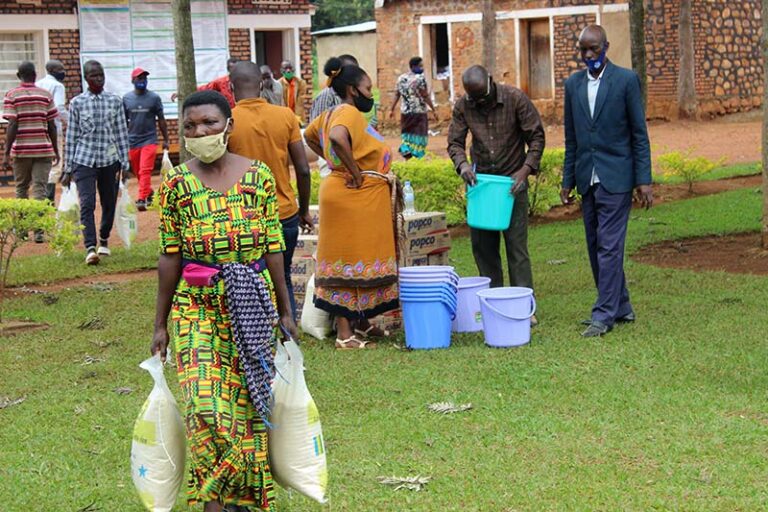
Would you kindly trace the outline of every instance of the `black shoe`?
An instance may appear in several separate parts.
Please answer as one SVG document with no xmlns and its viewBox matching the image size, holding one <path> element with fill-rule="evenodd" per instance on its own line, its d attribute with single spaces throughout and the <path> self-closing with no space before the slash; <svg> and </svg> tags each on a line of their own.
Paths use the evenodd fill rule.
<svg viewBox="0 0 768 512">
<path fill-rule="evenodd" d="M 146 202 L 146 206 L 149 207 L 153 204 L 154 198 L 154 191 L 151 191 L 145 201 Z"/>
<path fill-rule="evenodd" d="M 592 321 L 588 328 L 582 332 L 581 336 L 586 338 L 603 336 L 611 330 L 611 327 L 598 321 Z"/>
<path fill-rule="evenodd" d="M 143 200 L 140 199 L 135 202 L 135 205 L 138 211 L 143 212 L 147 210 L 147 201 Z"/>
<path fill-rule="evenodd" d="M 44 231 L 36 231 L 34 237 L 34 239 L 35 243 L 40 244 L 45 243 Z"/>
<path fill-rule="evenodd" d="M 620 317 L 619 316 L 616 320 L 617 323 L 633 323 L 636 321 L 636 317 L 634 312 L 630 312 L 630 313 L 624 316 Z"/>
</svg>

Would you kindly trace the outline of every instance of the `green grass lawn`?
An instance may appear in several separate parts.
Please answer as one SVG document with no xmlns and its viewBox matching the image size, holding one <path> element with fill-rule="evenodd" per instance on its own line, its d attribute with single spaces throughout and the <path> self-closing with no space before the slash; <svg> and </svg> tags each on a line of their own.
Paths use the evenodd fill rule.
<svg viewBox="0 0 768 512">
<path fill-rule="evenodd" d="M 542 510 L 764 510 L 768 494 L 768 416 L 766 359 L 768 315 L 768 278 L 663 269 L 627 262 L 628 279 L 639 321 L 598 340 L 581 340 L 578 321 L 587 316 L 594 296 L 580 222 L 532 227 L 530 240 L 541 322 L 528 347 L 510 350 L 484 348 L 481 335 L 456 335 L 449 351 L 401 352 L 386 343 L 375 351 L 338 353 L 329 341 L 304 340 L 307 379 L 321 412 L 330 466 L 331 510 L 355 511 Z M 29 296 L 8 302 L 10 316 L 51 323 L 50 330 L 0 340 L 0 396 L 27 396 L 22 404 L 0 411 L 0 500 L 3 510 L 76 511 L 92 503 L 103 511 L 140 512 L 128 467 L 132 424 L 151 387 L 150 377 L 137 366 L 147 355 L 153 321 L 155 281 L 147 280 L 106 288 L 85 287 L 62 292 L 57 303 L 45 306 L 40 296 Z M 761 196 L 752 188 L 634 211 L 630 227 L 629 250 L 664 239 L 759 229 Z M 395 491 L 377 484 L 377 476 L 431 475 L 432 480 L 423 492 Z M 463 276 L 475 274 L 468 239 L 456 240 L 451 258 Z M 426 403 L 449 400 L 474 405 L 472 412 L 440 417 L 426 411 Z M 280 492 L 279 511 L 309 511 L 321 509 L 301 497 Z M 79 330 L 76 326 L 97 316 L 105 322 L 102 330 Z M 136 391 L 121 397 L 113 391 L 126 385 Z M 100 358 L 104 361 L 83 366 L 85 356 Z M 167 374 L 174 392 L 179 391 L 170 367 Z M 151 250 L 141 249 L 141 258 L 150 261 Z M 177 511 L 189 510 L 180 500 Z"/>
<path fill-rule="evenodd" d="M 747 176 L 757 175 L 762 172 L 762 168 L 759 164 L 753 163 L 745 164 L 733 164 L 716 168 L 709 172 L 702 175 L 699 181 L 708 181 Z M 686 181 L 679 176 L 671 175 L 665 175 L 662 173 L 655 173 L 653 177 L 655 183 L 666 184 L 682 184 Z"/>
</svg>

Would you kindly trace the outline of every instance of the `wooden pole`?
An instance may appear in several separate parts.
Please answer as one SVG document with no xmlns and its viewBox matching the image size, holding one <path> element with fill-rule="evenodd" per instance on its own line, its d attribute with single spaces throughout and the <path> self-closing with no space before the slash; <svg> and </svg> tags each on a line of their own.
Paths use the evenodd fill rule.
<svg viewBox="0 0 768 512">
<path fill-rule="evenodd" d="M 196 75 L 194 45 L 193 40 L 190 0 L 172 0 L 173 23 L 174 29 L 178 103 L 179 107 L 179 153 L 180 163 L 189 160 L 190 156 L 186 150 L 184 144 L 181 117 L 181 106 L 185 98 L 196 91 Z"/>
<path fill-rule="evenodd" d="M 494 0 L 483 0 L 482 39 L 483 37 L 483 65 L 490 74 L 494 74 L 496 59 L 496 13 L 494 7 Z"/>
<path fill-rule="evenodd" d="M 768 87 L 764 87 L 763 104 L 762 154 L 763 180 L 763 205 L 762 228 L 762 248 L 768 251 Z M 763 30 L 761 42 L 764 70 L 764 84 L 768 84 L 766 81 L 768 78 L 768 0 L 762 0 L 762 14 Z"/>
<path fill-rule="evenodd" d="M 692 18 L 692 0 L 681 0 L 680 7 L 679 38 L 680 61 L 679 66 L 678 97 L 678 107 L 680 119 L 692 119 L 696 118 L 697 110 L 697 102 L 695 84 L 695 63 Z"/>
</svg>

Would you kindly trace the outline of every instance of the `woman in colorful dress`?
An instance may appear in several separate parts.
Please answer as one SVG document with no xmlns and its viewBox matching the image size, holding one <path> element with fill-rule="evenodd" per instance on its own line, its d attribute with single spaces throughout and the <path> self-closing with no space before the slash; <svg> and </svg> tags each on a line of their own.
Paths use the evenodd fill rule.
<svg viewBox="0 0 768 512">
<path fill-rule="evenodd" d="M 291 335 L 296 335 L 283 269 L 284 242 L 278 212 L 274 178 L 266 165 L 227 152 L 227 136 L 232 130 L 231 110 L 225 97 L 211 90 L 191 94 L 184 103 L 182 113 L 185 145 L 194 158 L 168 172 L 161 187 L 159 286 L 154 337 L 151 351 L 165 359 L 169 338 L 167 321 L 170 314 L 175 358 L 185 409 L 185 421 L 191 456 L 188 496 L 189 505 L 204 503 L 204 512 L 258 510 L 275 511 L 273 482 L 267 459 L 267 432 L 264 419 L 268 413 L 269 387 L 273 365 L 272 352 L 278 320 Z"/>
<path fill-rule="evenodd" d="M 402 98 L 401 109 L 401 145 L 399 149 L 400 154 L 407 160 L 411 158 L 421 158 L 425 157 L 428 140 L 428 108 L 431 109 L 434 121 L 438 121 L 436 111 L 431 99 L 426 79 L 424 74 L 423 59 L 419 57 L 410 58 L 409 67 L 410 71 L 401 75 L 398 79 L 396 87 L 396 95 L 389 116 L 393 118 L 397 104 Z"/>
<path fill-rule="evenodd" d="M 397 236 L 402 201 L 396 178 L 390 171 L 391 153 L 381 137 L 365 120 L 363 114 L 371 110 L 374 104 L 371 79 L 362 69 L 354 65 L 343 65 L 339 59 L 333 58 L 326 63 L 325 73 L 329 78 L 329 84 L 343 102 L 315 119 L 306 130 L 304 136 L 310 148 L 327 161 L 333 172 L 323 180 L 320 189 L 320 207 L 323 223 L 319 238 L 315 279 L 315 306 L 336 316 L 336 349 L 361 349 L 375 347 L 369 338 L 386 336 L 390 333 L 371 325 L 370 319 L 399 307 L 398 295 Z"/>
</svg>

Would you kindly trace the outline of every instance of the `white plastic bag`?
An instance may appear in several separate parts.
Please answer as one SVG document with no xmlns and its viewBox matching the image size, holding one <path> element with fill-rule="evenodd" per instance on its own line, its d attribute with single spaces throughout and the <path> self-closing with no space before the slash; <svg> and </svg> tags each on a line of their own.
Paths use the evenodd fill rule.
<svg viewBox="0 0 768 512">
<path fill-rule="evenodd" d="M 320 503 L 327 503 L 327 487 L 328 477 L 325 450 L 319 413 L 306 385 L 304 377 L 303 356 L 297 344 L 293 340 L 278 344 L 275 362 L 277 372 L 273 385 L 274 402 L 270 418 L 271 427 L 268 432 L 268 451 L 270 465 L 275 481 L 284 488 L 292 489 Z"/>
<path fill-rule="evenodd" d="M 143 505 L 149 512 L 170 512 L 174 506 L 184 475 L 186 448 L 184 425 L 175 400 L 169 389 L 163 374 L 163 367 L 159 354 L 140 363 L 140 367 L 150 372 L 154 381 L 154 386 L 149 396 L 145 402 L 135 423 L 131 453 L 131 465 L 133 481 Z"/>
<path fill-rule="evenodd" d="M 118 234 L 126 248 L 130 248 L 137 235 L 138 230 L 137 225 L 137 209 L 129 194 L 126 185 L 121 181 L 120 186 L 120 197 L 117 204 L 115 216 L 116 216 L 116 228 Z"/>
<path fill-rule="evenodd" d="M 170 158 L 168 150 L 163 150 L 163 156 L 161 166 L 161 173 L 163 176 L 174 167 Z"/>
<path fill-rule="evenodd" d="M 311 275 L 306 287 L 306 293 L 300 322 L 302 331 L 320 340 L 330 335 L 332 331 L 332 322 L 330 314 L 314 306 L 313 298 L 315 286 L 314 283 L 315 276 Z"/>
<path fill-rule="evenodd" d="M 76 185 L 73 180 L 68 187 L 62 187 L 62 192 L 56 215 L 58 222 L 62 223 L 69 221 L 75 228 L 75 232 L 78 236 L 80 232 L 80 218 L 79 199 Z"/>
</svg>

